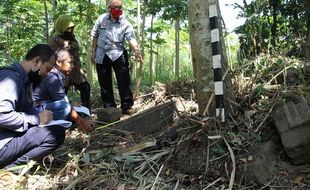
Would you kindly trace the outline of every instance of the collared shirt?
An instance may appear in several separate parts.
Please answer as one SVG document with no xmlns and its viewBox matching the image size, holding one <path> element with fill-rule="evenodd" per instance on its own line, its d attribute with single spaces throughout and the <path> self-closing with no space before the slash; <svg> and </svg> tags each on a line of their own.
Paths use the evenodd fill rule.
<svg viewBox="0 0 310 190">
<path fill-rule="evenodd" d="M 39 125 L 39 120 L 38 113 L 33 107 L 31 100 L 29 96 L 29 81 L 27 74 L 23 67 L 18 63 L 14 63 L 7 69 L 0 69 L 0 90 L 1 94 L 0 99 L 0 149 L 8 142 L 14 137 L 16 136 L 16 132 L 23 132 L 28 130 L 29 125 Z"/>
<path fill-rule="evenodd" d="M 106 13 L 99 16 L 91 32 L 92 36 L 97 38 L 96 56 L 95 60 L 97 64 L 102 64 L 103 59 L 106 54 L 113 62 L 122 55 L 125 48 L 124 49 L 125 42 L 125 38 L 129 42 L 136 39 L 132 25 L 122 16 L 116 21 L 111 21 L 110 14 Z"/>
<path fill-rule="evenodd" d="M 55 68 L 54 68 L 44 77 L 39 85 L 34 87 L 33 92 L 33 97 L 35 104 L 39 105 L 45 102 L 49 102 L 61 100 L 66 100 L 64 101 L 69 102 L 67 96 L 65 92 L 64 83 L 65 79 L 65 75 Z"/>
</svg>

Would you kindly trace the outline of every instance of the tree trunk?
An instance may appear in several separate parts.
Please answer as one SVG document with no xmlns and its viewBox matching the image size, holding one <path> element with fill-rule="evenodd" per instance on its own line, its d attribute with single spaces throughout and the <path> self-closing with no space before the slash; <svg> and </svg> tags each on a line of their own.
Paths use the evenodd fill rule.
<svg viewBox="0 0 310 190">
<path fill-rule="evenodd" d="M 91 57 L 90 48 L 89 48 L 88 57 L 85 61 L 86 61 L 86 65 L 85 63 L 86 68 L 85 68 L 87 76 L 87 80 L 91 86 L 92 88 L 94 84 L 93 81 L 94 66 L 91 62 Z M 93 23 L 92 16 L 91 18 L 92 12 L 93 11 L 90 7 L 92 6 L 86 6 L 88 7 L 86 11 L 87 11 L 86 17 L 85 21 L 88 32 L 89 31 L 92 29 Z M 91 47 L 91 41 L 89 40 L 84 40 L 88 43 L 87 44 L 86 48 L 87 47 Z M 88 3 L 91 4 L 91 0 L 88 0 Z M 82 12 L 79 13 L 82 15 Z M 86 32 L 85 35 L 88 35 Z M 89 36 L 88 37 L 89 39 Z"/>
<path fill-rule="evenodd" d="M 145 43 L 145 29 L 144 31 L 146 20 L 146 10 L 147 0 L 145 0 L 143 1 L 142 18 L 142 27 L 141 25 L 142 30 L 140 30 L 141 34 L 140 36 L 141 38 L 140 42 L 139 40 L 141 50 L 141 54 L 144 59 L 145 51 L 144 45 Z M 137 79 L 138 77 L 138 74 L 136 73 L 141 73 L 141 75 L 142 75 L 142 67 L 142 63 L 138 62 L 139 63 L 133 64 L 132 70 L 136 72 L 133 72 L 135 75 L 134 79 L 135 78 Z M 139 76 L 139 77 L 143 77 L 142 76 Z M 140 80 L 142 80 L 141 78 Z M 137 82 L 137 80 L 135 81 Z M 141 69 L 141 72 L 140 71 Z"/>
<path fill-rule="evenodd" d="M 133 92 L 134 99 L 138 94 L 142 78 L 143 64 L 142 62 L 137 62 L 136 65 L 136 77 L 135 86 L 134 93 Z M 138 9 L 138 13 L 137 17 L 139 17 L 136 19 L 140 19 L 140 4 L 140 0 L 138 0 L 138 4 L 137 5 L 139 6 Z M 140 28 L 140 26 L 137 27 Z M 146 6 L 145 4 L 144 7 Z M 140 25 L 140 22 L 139 23 Z"/>
<path fill-rule="evenodd" d="M 276 46 L 277 32 L 277 16 L 278 12 L 277 14 L 278 6 L 278 0 L 271 0 L 270 2 L 271 8 L 272 6 L 272 11 L 273 23 L 271 27 L 271 31 L 272 35 L 271 39 L 271 43 L 274 47 Z"/>
<path fill-rule="evenodd" d="M 150 79 L 150 83 L 153 84 L 153 23 L 154 15 L 152 15 L 151 18 L 151 27 L 150 42 L 150 61 L 149 65 L 150 65 L 149 69 Z"/>
<path fill-rule="evenodd" d="M 10 35 L 11 37 L 10 33 L 10 29 L 9 24 L 10 20 L 9 19 L 9 15 L 7 15 L 6 18 L 6 42 L 7 42 L 6 45 L 6 56 L 9 63 L 12 61 L 11 50 L 10 52 L 11 48 L 11 42 Z"/>
<path fill-rule="evenodd" d="M 109 9 L 108 8 L 110 0 L 106 0 L 106 10 L 108 13 Z"/>
<path fill-rule="evenodd" d="M 45 14 L 45 31 L 46 42 L 47 44 L 49 38 L 49 34 L 48 19 L 48 12 L 47 7 L 46 0 L 44 0 L 44 4 Z"/>
<path fill-rule="evenodd" d="M 158 79 L 158 75 L 160 71 L 159 67 L 160 65 L 160 53 L 159 55 L 160 48 L 159 50 L 160 45 L 156 45 L 156 53 L 157 51 L 156 55 L 155 68 L 154 74 L 155 72 L 155 78 L 156 82 Z"/>
<path fill-rule="evenodd" d="M 201 1 L 199 0 L 189 0 L 189 19 L 190 39 L 192 56 L 193 68 L 195 80 L 195 88 L 199 110 L 199 113 L 202 114 L 215 115 L 214 86 L 214 79 L 212 58 L 211 35 L 210 30 L 209 7 L 211 4 L 215 4 L 219 7 L 218 0 Z M 224 45 L 223 40 L 223 34 L 221 26 L 220 10 L 218 9 L 218 24 L 220 36 L 222 40 L 221 44 L 222 50 L 221 54 L 222 74 L 223 81 L 224 99 L 232 99 L 233 95 L 230 75 L 229 74 L 229 68 L 226 60 L 225 59 L 225 53 L 222 46 Z M 226 111 L 229 108 L 227 103 L 224 104 Z"/>
<path fill-rule="evenodd" d="M 56 0 L 52 0 L 53 8 L 52 13 L 53 15 L 52 16 L 54 22 L 56 18 L 55 19 L 56 15 L 57 3 L 57 1 Z"/>
<path fill-rule="evenodd" d="M 141 7 L 140 0 L 137 0 L 137 33 L 136 31 L 137 39 L 138 43 L 140 40 L 140 24 L 141 26 L 140 22 L 141 12 Z"/>
<path fill-rule="evenodd" d="M 142 21 L 142 25 L 141 38 L 142 40 L 140 42 L 141 49 L 141 53 L 142 57 L 144 57 L 145 51 L 144 45 L 145 43 L 145 29 L 144 31 L 146 20 L 146 7 L 148 2 L 146 1 L 148 0 L 144 0 L 143 3 Z"/>
<path fill-rule="evenodd" d="M 179 72 L 180 72 L 179 68 L 180 62 L 179 64 L 180 56 L 180 21 L 178 18 L 175 22 L 175 54 L 176 52 L 175 57 L 175 79 L 178 79 L 179 77 Z"/>
<path fill-rule="evenodd" d="M 307 28 L 306 41 L 303 45 L 303 46 L 305 57 L 308 60 L 310 60 L 310 4 L 309 0 L 304 0 L 304 4 L 307 20 Z"/>
<path fill-rule="evenodd" d="M 189 20 L 190 40 L 192 57 L 193 69 L 195 81 L 195 88 L 198 105 L 199 109 L 199 113 L 202 114 L 207 106 L 208 102 L 212 95 L 214 87 L 213 76 L 212 63 L 211 40 L 209 16 L 208 8 L 209 6 L 209 1 L 193 0 L 188 1 Z M 210 106 L 208 111 L 215 110 L 215 105 Z"/>
</svg>

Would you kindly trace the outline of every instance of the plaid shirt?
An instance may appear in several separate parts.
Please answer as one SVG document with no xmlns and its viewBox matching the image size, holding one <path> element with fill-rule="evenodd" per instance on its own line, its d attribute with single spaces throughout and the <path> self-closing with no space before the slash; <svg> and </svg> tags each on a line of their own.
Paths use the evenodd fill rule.
<svg viewBox="0 0 310 190">
<path fill-rule="evenodd" d="M 125 42 L 125 38 L 129 42 L 136 39 L 132 25 L 122 16 L 116 21 L 111 21 L 110 14 L 106 13 L 99 16 L 91 32 L 92 36 L 97 38 L 96 59 L 96 64 L 102 64 L 103 59 L 106 54 L 113 62 L 122 55 L 125 48 L 124 49 Z"/>
</svg>

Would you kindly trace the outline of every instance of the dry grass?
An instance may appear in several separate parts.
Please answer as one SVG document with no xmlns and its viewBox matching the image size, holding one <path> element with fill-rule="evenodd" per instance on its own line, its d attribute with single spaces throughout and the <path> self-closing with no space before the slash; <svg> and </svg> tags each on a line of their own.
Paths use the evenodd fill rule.
<svg viewBox="0 0 310 190">
<path fill-rule="evenodd" d="M 265 187 L 272 189 L 305 189 L 310 188 L 310 166 L 293 167 L 284 159 L 279 157 L 278 172 L 268 183 L 262 186 L 255 183 L 244 174 L 246 164 L 253 160 L 253 148 L 256 144 L 269 139 L 274 133 L 272 126 L 272 111 L 277 104 L 283 102 L 291 94 L 299 94 L 307 98 L 310 92 L 307 81 L 308 81 L 307 63 L 280 57 L 263 56 L 242 67 L 242 71 L 236 71 L 234 82 L 236 89 L 236 106 L 234 112 L 229 114 L 225 124 L 218 123 L 214 118 L 198 116 L 193 91 L 193 81 L 177 82 L 169 85 L 157 84 L 152 92 L 140 96 L 135 105 L 141 111 L 172 99 L 179 101 L 179 110 L 175 114 L 175 122 L 172 127 L 156 133 L 144 136 L 119 130 L 115 130 L 111 127 L 102 127 L 88 135 L 83 134 L 76 130 L 68 130 L 65 144 L 50 157 L 46 158 L 43 163 L 35 165 L 30 169 L 30 173 L 18 176 L 5 172 L 1 172 L 1 177 L 0 189 L 63 189 L 116 189 L 120 190 L 149 189 L 229 189 L 261 189 Z M 190 173 L 184 173 L 186 169 Z M 303 73 L 302 78 L 299 73 Z M 196 168 L 193 173 L 192 168 Z"/>
</svg>

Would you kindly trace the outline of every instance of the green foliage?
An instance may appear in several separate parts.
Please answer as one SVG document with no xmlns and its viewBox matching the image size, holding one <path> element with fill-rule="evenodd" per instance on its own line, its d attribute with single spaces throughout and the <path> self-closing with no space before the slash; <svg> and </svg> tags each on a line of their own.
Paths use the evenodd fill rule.
<svg viewBox="0 0 310 190">
<path fill-rule="evenodd" d="M 3 26 L 1 30 L 0 36 L 1 43 L 5 44 L 5 49 L 1 50 L 0 51 L 6 55 L 6 57 L 1 57 L 0 60 L 2 65 L 7 65 L 11 60 L 13 56 L 15 60 L 16 59 L 20 59 L 29 48 L 35 44 L 40 43 L 45 43 L 45 29 L 44 4 L 40 1 L 26 0 L 21 1 L 1 1 L 0 7 L 1 13 L 0 11 L 1 18 L 0 25 Z"/>
<path fill-rule="evenodd" d="M 255 133 L 254 136 L 256 144 L 257 143 L 261 143 L 262 142 L 262 138 L 261 135 Z"/>
<path fill-rule="evenodd" d="M 239 45 L 238 37 L 235 33 L 231 33 L 227 35 L 226 34 L 225 38 L 228 49 L 228 58 L 230 61 L 232 70 L 234 70 L 234 68 L 240 66 L 241 61 L 240 60 L 238 55 L 239 49 L 240 43 Z"/>
<path fill-rule="evenodd" d="M 81 61 L 85 68 L 89 66 L 90 62 L 90 57 L 89 53 L 91 41 L 90 32 L 97 17 L 106 11 L 106 0 L 89 1 L 81 0 L 57 0 L 57 5 L 54 16 L 52 1 L 46 0 L 0 0 L 0 65 L 7 65 L 14 59 L 19 61 L 29 48 L 38 43 L 46 43 L 46 34 L 52 34 L 54 20 L 61 14 L 66 14 L 71 15 L 76 26 L 75 31 L 76 37 L 79 42 L 80 46 Z M 180 1 L 173 0 L 163 1 L 148 0 L 145 7 L 147 14 L 146 16 L 154 15 L 154 25 L 152 30 L 147 20 L 147 25 L 144 29 L 146 38 L 143 44 L 145 49 L 143 79 L 142 83 L 145 85 L 150 85 L 157 81 L 162 82 L 168 82 L 174 79 L 175 43 L 175 31 L 171 23 L 176 19 L 180 19 L 181 23 L 180 39 L 181 43 L 180 48 L 180 78 L 192 78 L 192 71 L 188 31 L 186 17 L 187 19 L 187 1 L 184 0 Z M 132 24 L 136 27 L 136 20 L 137 6 L 136 1 L 130 0 L 123 1 L 125 14 Z M 94 69 L 90 67 L 91 72 L 93 72 L 93 83 L 92 94 L 97 94 L 92 97 L 94 105 L 99 105 L 100 96 L 98 83 Z M 153 82 L 150 81 L 150 74 L 147 66 L 151 52 L 154 53 L 154 65 Z M 74 90 L 70 92 L 70 97 L 74 101 L 80 101 L 78 95 Z M 45 20 L 45 8 L 44 2 L 46 2 L 47 14 L 47 20 Z M 153 50 L 150 49 L 150 42 L 153 42 Z M 136 63 L 131 58 L 131 65 Z M 134 80 L 135 73 L 132 73 L 132 80 Z M 141 7 L 142 12 L 144 7 Z M 151 32 L 153 34 L 151 39 Z M 133 58 L 133 51 L 131 55 Z"/>
<path fill-rule="evenodd" d="M 146 9 L 147 13 L 153 15 L 160 14 L 160 17 L 164 19 L 165 20 L 173 20 L 180 19 L 184 20 L 187 18 L 188 6 L 187 1 L 185 0 L 150 0 L 147 5 Z"/>
<path fill-rule="evenodd" d="M 167 31 L 164 32 L 159 30 L 159 32 L 154 34 L 156 37 L 153 41 L 155 44 L 156 48 L 154 48 L 154 52 L 155 56 L 154 61 L 156 64 L 154 72 L 153 82 L 161 82 L 163 83 L 175 80 L 174 72 L 175 50 L 174 33 L 174 29 L 168 28 L 166 23 L 159 21 L 159 22 Z M 187 31 L 182 30 L 180 34 L 181 43 L 180 54 L 180 71 L 181 71 L 179 79 L 189 79 L 193 78 L 193 72 L 191 62 L 190 50 L 189 41 L 189 36 Z M 149 75 L 148 67 L 144 67 L 142 85 L 152 85 L 150 78 L 150 73 Z M 151 39 L 149 39 L 148 43 L 144 46 L 150 51 L 149 47 L 149 43 Z M 143 60 L 148 60 L 149 58 L 147 53 Z M 156 22 L 155 26 L 158 24 Z"/>
<path fill-rule="evenodd" d="M 219 157 L 225 154 L 226 152 L 223 147 L 222 147 L 217 144 L 215 145 L 217 146 L 210 147 L 210 154 L 212 159 Z"/>
<path fill-rule="evenodd" d="M 256 88 L 256 92 L 257 96 L 262 97 L 260 96 L 264 96 L 265 91 L 264 87 L 262 83 L 259 83 L 257 87 Z"/>
<path fill-rule="evenodd" d="M 303 56 L 302 47 L 302 43 L 305 39 L 307 32 L 307 24 L 308 18 L 306 14 L 306 10 L 302 0 L 287 0 L 283 1 L 275 0 L 266 1 L 260 0 L 254 0 L 249 4 L 245 3 L 243 7 L 237 4 L 234 4 L 235 8 L 241 9 L 240 16 L 246 19 L 246 23 L 235 30 L 240 36 L 240 56 L 242 59 L 247 58 L 252 58 L 263 52 L 264 53 L 271 53 L 278 52 L 292 56 L 299 57 Z"/>
<path fill-rule="evenodd" d="M 93 108 L 96 108 L 101 107 L 102 101 L 101 103 L 100 89 L 98 81 L 96 80 L 93 85 L 91 89 L 91 104 Z M 78 93 L 78 90 L 73 87 L 72 86 L 68 92 L 68 96 L 70 100 L 71 103 L 77 103 L 81 104 L 80 97 L 80 93 Z M 115 92 L 117 92 L 117 89 L 114 89 Z M 114 81 L 114 85 L 115 83 L 117 81 Z"/>
</svg>

